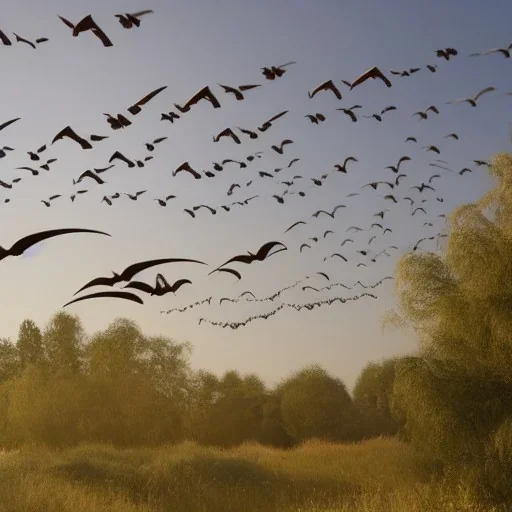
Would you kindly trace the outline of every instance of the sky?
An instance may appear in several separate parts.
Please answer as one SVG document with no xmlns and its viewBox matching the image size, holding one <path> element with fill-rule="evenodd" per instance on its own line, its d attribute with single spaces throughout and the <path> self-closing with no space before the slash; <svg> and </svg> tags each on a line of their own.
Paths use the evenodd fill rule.
<svg viewBox="0 0 512 512">
<path fill-rule="evenodd" d="M 498 54 L 473 58 L 467 55 L 511 43 L 512 4 L 504 0 L 431 1 L 379 0 L 270 1 L 222 0 L 156 0 L 146 5 L 131 0 L 87 1 L 48 0 L 44 2 L 20 0 L 3 4 L 0 29 L 14 40 L 13 31 L 27 39 L 50 38 L 34 50 L 23 43 L 0 47 L 2 63 L 2 122 L 19 116 L 21 120 L 0 132 L 0 145 L 14 148 L 0 163 L 2 181 L 23 177 L 11 190 L 0 190 L 0 207 L 3 218 L 0 244 L 6 248 L 23 236 L 42 230 L 69 227 L 100 229 L 113 236 L 71 235 L 47 241 L 22 258 L 7 258 L 0 263 L 2 321 L 0 335 L 15 340 L 20 321 L 29 317 L 42 326 L 88 281 L 142 260 L 170 257 L 200 259 L 211 267 L 191 264 L 169 265 L 140 273 L 135 279 L 152 283 L 158 271 L 171 282 L 185 277 L 194 283 L 164 297 L 144 297 L 144 305 L 111 299 L 88 300 L 66 307 L 66 311 L 80 316 L 89 334 L 104 328 L 118 316 L 133 319 L 148 333 L 193 343 L 192 366 L 220 374 L 229 369 L 256 373 L 271 385 L 306 364 L 319 363 L 351 387 L 365 363 L 417 350 L 413 332 L 381 330 L 382 316 L 396 304 L 391 280 L 374 289 L 376 298 L 297 312 L 287 308 L 267 320 L 257 320 L 235 331 L 197 322 L 201 316 L 214 321 L 237 321 L 274 309 L 280 302 L 217 303 L 220 297 L 235 297 L 248 289 L 261 298 L 319 271 L 327 273 L 331 283 L 373 283 L 393 273 L 397 261 L 418 239 L 447 229 L 439 214 L 449 213 L 459 204 L 474 201 L 493 185 L 485 169 L 471 163 L 511 149 L 510 131 L 512 98 L 512 61 Z M 154 159 L 143 168 L 128 169 L 122 162 L 102 175 L 107 183 L 101 186 L 87 180 L 75 187 L 72 180 L 88 169 L 105 167 L 116 149 L 136 160 L 149 155 L 144 145 L 158 137 L 169 137 L 152 152 Z M 282 242 L 289 248 L 263 262 L 236 266 L 243 279 L 208 272 L 234 255 L 257 249 L 271 239 Z M 212 163 L 226 158 L 243 159 L 260 150 L 263 154 L 244 169 L 229 164 L 212 179 L 195 180 L 184 172 L 173 177 L 172 171 L 186 160 L 196 169 L 212 169 Z M 172 110 L 208 84 L 222 105 L 218 110 L 203 101 L 173 124 L 160 121 L 161 113 Z M 240 146 L 225 138 L 214 144 L 212 137 L 227 127 L 254 128 L 282 110 L 290 111 L 254 141 L 242 135 Z M 383 199 L 387 189 L 360 188 L 369 181 L 392 180 L 397 176 L 384 168 L 405 155 L 412 157 L 401 169 L 408 175 L 393 192 L 400 200 L 397 205 Z M 115 44 L 107 49 L 89 32 L 75 38 L 56 15 L 77 22 L 89 13 Z M 283 302 L 301 304 L 336 296 L 351 297 L 362 291 L 337 288 L 319 293 L 297 287 L 281 295 Z M 98 134 L 110 136 L 87 151 L 67 139 L 50 145 L 54 136 L 68 124 L 80 135 Z M 375 64 L 393 81 L 391 89 L 373 79 L 350 91 L 340 80 L 350 81 Z M 26 154 L 47 143 L 42 159 L 57 158 L 50 171 L 34 176 L 16 167 L 36 164 Z M 249 205 L 213 215 L 201 209 L 194 219 L 182 210 L 202 203 L 217 207 L 259 194 Z M 374 254 L 393 244 L 401 248 L 363 268 L 356 263 L 369 261 L 359 254 L 373 234 L 377 235 L 370 248 Z M 143 17 L 139 28 L 124 30 L 114 15 L 153 8 L 154 14 Z M 239 101 L 219 89 L 218 85 L 263 84 Z M 476 109 L 467 104 L 447 105 L 448 101 L 473 95 L 490 84 L 498 90 L 482 97 Z M 136 117 L 125 110 L 149 92 L 164 85 L 168 88 L 148 103 Z M 281 205 L 272 196 L 286 190 L 280 182 L 296 175 L 304 176 L 289 191 L 305 191 L 305 197 L 289 194 Z M 307 92 L 331 78 L 343 93 L 340 101 L 327 91 L 309 99 Z M 103 113 L 126 114 L 134 124 L 123 130 L 112 131 Z M 266 81 L 260 68 L 293 61 L 282 78 Z M 212 295 L 216 301 L 183 313 L 161 314 L 162 310 L 185 306 Z M 383 236 L 376 227 L 367 232 L 377 211 L 388 208 L 383 224 L 394 231 Z M 104 195 L 147 190 L 136 202 L 123 195 L 110 206 L 100 201 Z M 443 176 L 433 183 L 437 191 L 414 192 L 409 189 L 437 173 Z M 412 195 L 425 206 L 427 213 L 413 216 L 404 196 Z M 435 104 L 441 112 L 421 122 L 411 114 Z M 435 56 L 436 49 L 454 46 L 460 53 L 448 62 Z M 357 124 L 335 109 L 360 104 Z M 390 104 L 398 109 L 384 114 L 382 123 L 361 117 L 379 112 Z M 348 156 L 356 156 L 345 175 L 332 170 Z M 334 218 L 311 216 L 321 208 L 329 210 L 344 203 Z M 412 77 L 395 77 L 388 71 L 422 67 Z M 428 166 L 436 157 L 448 161 L 452 173 Z M 287 138 L 294 140 L 280 156 L 270 148 Z M 153 199 L 172 194 L 177 196 L 163 209 Z M 316 125 L 303 116 L 320 112 L 327 120 Z M 306 283 L 319 288 L 329 283 L 318 274 Z M 71 204 L 69 196 L 79 187 L 90 190 Z M 40 201 L 54 194 L 63 194 L 48 208 Z M 342 251 L 349 262 L 323 257 Z M 347 235 L 346 228 L 359 225 L 366 231 Z M 286 228 L 300 219 L 308 222 L 284 234 Z M 310 180 L 329 174 L 321 188 Z M 420 148 L 437 144 L 440 156 Z M 225 195 L 232 183 L 243 185 L 230 196 Z M 460 135 L 459 141 L 442 137 L 454 131 Z M 403 142 L 408 135 L 418 137 L 418 144 Z M 427 64 L 439 65 L 435 74 L 424 68 Z M 260 178 L 258 171 L 270 172 L 275 178 Z M 312 236 L 311 249 L 298 250 Z M 289 169 L 285 167 L 293 157 L 301 160 Z M 339 247 L 348 235 L 356 242 Z M 464 166 L 474 171 L 458 176 Z M 335 231 L 324 239 L 325 230 Z"/>
</svg>

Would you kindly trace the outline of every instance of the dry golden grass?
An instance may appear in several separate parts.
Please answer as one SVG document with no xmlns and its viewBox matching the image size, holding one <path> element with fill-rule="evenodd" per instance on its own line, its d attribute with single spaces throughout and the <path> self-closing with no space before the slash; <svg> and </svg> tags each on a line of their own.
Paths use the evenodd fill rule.
<svg viewBox="0 0 512 512">
<path fill-rule="evenodd" d="M 391 439 L 378 439 L 359 444 L 339 445 L 313 441 L 290 451 L 279 450 L 248 443 L 233 450 L 222 450 L 185 443 L 175 446 L 122 450 L 100 445 L 87 445 L 65 451 L 50 451 L 39 448 L 0 453 L 0 511 L 5 512 L 229 512 L 423 512 L 428 511 L 481 512 L 493 510 L 473 503 L 469 493 L 461 486 L 454 489 L 432 484 L 427 470 L 407 446 Z"/>
</svg>

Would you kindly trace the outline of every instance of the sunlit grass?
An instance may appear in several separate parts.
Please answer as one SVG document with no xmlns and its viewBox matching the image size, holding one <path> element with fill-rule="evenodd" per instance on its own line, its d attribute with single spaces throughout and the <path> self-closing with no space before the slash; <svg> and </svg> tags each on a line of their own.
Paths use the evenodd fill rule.
<svg viewBox="0 0 512 512">
<path fill-rule="evenodd" d="M 105 445 L 86 445 L 64 451 L 51 451 L 39 448 L 0 453 L 0 500 L 2 512 L 108 512 L 184 511 L 232 512 L 272 511 L 323 512 L 363 512 L 486 511 L 491 509 L 475 504 L 463 486 L 449 487 L 433 483 L 424 463 L 405 445 L 391 439 L 376 439 L 365 443 L 342 445 L 313 441 L 289 451 L 274 449 L 249 443 L 232 450 L 223 450 L 186 443 L 174 446 L 120 450 Z"/>
</svg>

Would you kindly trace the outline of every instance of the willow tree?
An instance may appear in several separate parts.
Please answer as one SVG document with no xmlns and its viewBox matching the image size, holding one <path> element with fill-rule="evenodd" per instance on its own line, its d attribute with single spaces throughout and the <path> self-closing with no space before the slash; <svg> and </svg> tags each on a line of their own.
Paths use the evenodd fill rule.
<svg viewBox="0 0 512 512">
<path fill-rule="evenodd" d="M 394 318 L 416 330 L 420 344 L 419 358 L 410 358 L 398 369 L 394 389 L 394 407 L 404 420 L 408 437 L 418 446 L 453 466 L 463 463 L 468 467 L 495 468 L 499 465 L 501 474 L 506 467 L 512 468 L 512 195 L 512 154 L 499 154 L 492 161 L 489 171 L 496 181 L 494 188 L 475 203 L 460 206 L 450 215 L 448 243 L 442 254 L 426 253 L 406 254 L 397 265 L 395 285 L 399 305 Z M 494 475 L 487 482 L 496 480 Z"/>
</svg>

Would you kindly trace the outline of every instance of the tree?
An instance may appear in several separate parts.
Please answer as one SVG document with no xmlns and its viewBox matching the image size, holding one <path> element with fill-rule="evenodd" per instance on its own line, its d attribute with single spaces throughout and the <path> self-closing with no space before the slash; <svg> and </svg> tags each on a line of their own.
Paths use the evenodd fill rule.
<svg viewBox="0 0 512 512">
<path fill-rule="evenodd" d="M 17 345 L 20 361 L 21 368 L 24 369 L 29 364 L 33 364 L 40 363 L 43 359 L 43 355 L 42 335 L 40 329 L 32 320 L 26 319 L 21 323 L 18 334 Z"/>
<path fill-rule="evenodd" d="M 12 344 L 10 340 L 0 339 L 0 384 L 7 381 L 16 375 L 20 369 L 19 354 L 16 346 Z"/>
<path fill-rule="evenodd" d="M 325 370 L 317 365 L 313 365 L 295 373 L 278 386 L 278 393 L 281 398 L 281 411 L 287 430 L 295 440 L 300 442 L 314 437 L 327 439 L 333 441 L 342 441 L 350 439 L 354 433 L 354 420 L 352 400 L 344 385 L 340 380 L 330 376 Z"/>
<path fill-rule="evenodd" d="M 85 334 L 81 323 L 78 317 L 63 312 L 59 312 L 52 317 L 46 327 L 43 334 L 43 347 L 52 373 L 59 373 L 76 374 L 80 372 L 81 368 L 81 354 L 85 338 Z"/>
<path fill-rule="evenodd" d="M 420 355 L 398 368 L 394 390 L 394 407 L 405 420 L 407 434 L 417 447 L 428 452 L 444 462 L 447 468 L 456 468 L 464 465 L 479 468 L 477 479 L 503 498 L 512 499 L 509 485 L 502 484 L 512 476 L 512 471 L 503 479 L 506 463 L 512 456 L 511 430 L 512 406 L 512 340 L 511 336 L 512 318 L 512 154 L 501 154 L 493 159 L 489 172 L 496 180 L 496 186 L 477 203 L 460 206 L 450 217 L 450 233 L 445 254 L 407 254 L 398 264 L 396 274 L 396 292 L 399 300 L 398 319 L 416 329 L 420 343 Z M 502 478 L 495 477 L 501 471 Z"/>
<path fill-rule="evenodd" d="M 397 432 L 398 425 L 396 420 L 393 416 L 391 409 L 391 404 L 395 379 L 395 369 L 398 359 L 394 358 L 378 363 L 370 363 L 362 370 L 356 382 L 353 392 L 354 405 L 360 416 L 359 434 L 362 438 L 383 435 L 393 435 Z"/>
</svg>

